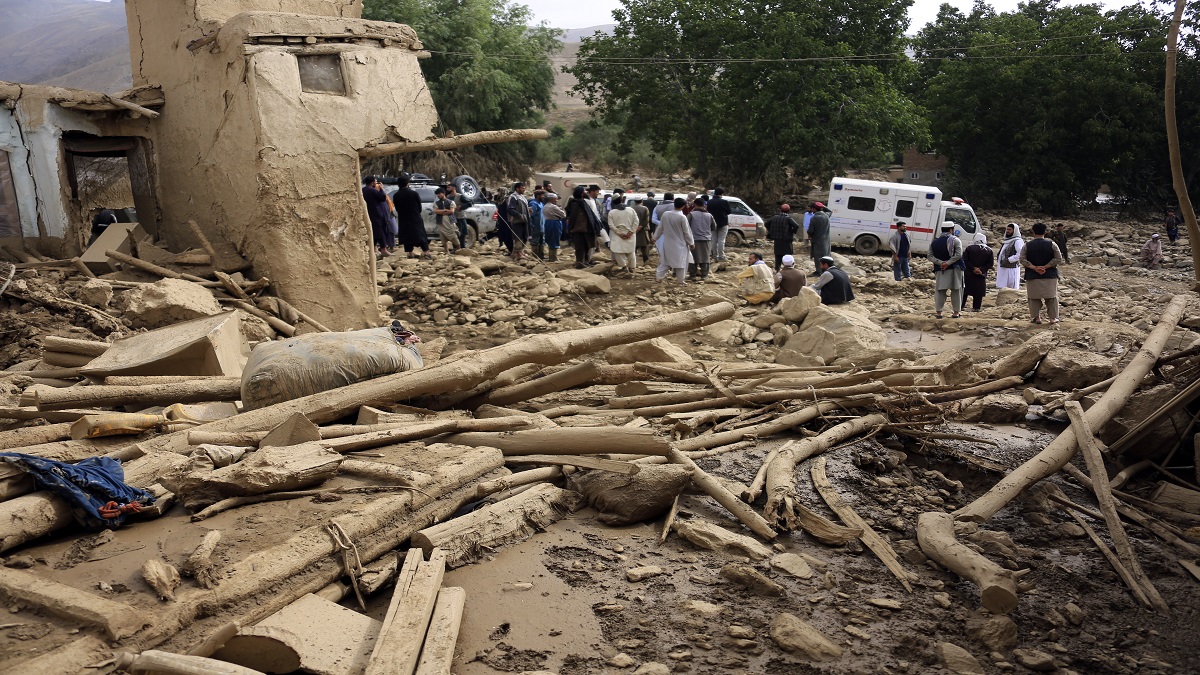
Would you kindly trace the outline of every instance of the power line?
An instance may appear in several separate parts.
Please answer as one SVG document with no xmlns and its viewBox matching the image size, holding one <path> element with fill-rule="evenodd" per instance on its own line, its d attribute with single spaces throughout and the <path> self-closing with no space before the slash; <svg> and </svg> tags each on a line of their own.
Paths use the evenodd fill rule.
<svg viewBox="0 0 1200 675">
<path fill-rule="evenodd" d="M 824 62 L 885 62 L 905 58 L 914 58 L 911 54 L 901 51 L 875 54 L 803 57 L 745 58 L 719 58 L 703 59 L 675 57 L 588 57 L 587 62 L 615 65 L 634 65 L 646 63 L 664 64 L 719 65 L 754 64 L 790 64 Z M 991 50 L 1033 44 L 1120 36 L 1130 34 L 1145 34 L 1145 29 L 1129 29 L 1125 30 L 1033 39 L 989 44 L 931 48 L 924 53 L 940 52 L 956 53 L 955 60 L 1038 59 L 1075 58 L 1112 55 L 1108 53 L 1046 54 L 1031 53 L 1025 54 L 1002 54 L 980 55 L 958 54 L 972 50 Z M 563 65 L 578 62 L 580 57 L 549 56 L 543 57 L 451 51 L 427 50 L 433 54 L 474 57 L 514 62 L 549 62 Z M 1123 56 L 1165 56 L 1165 51 L 1141 52 L 1122 52 Z"/>
</svg>

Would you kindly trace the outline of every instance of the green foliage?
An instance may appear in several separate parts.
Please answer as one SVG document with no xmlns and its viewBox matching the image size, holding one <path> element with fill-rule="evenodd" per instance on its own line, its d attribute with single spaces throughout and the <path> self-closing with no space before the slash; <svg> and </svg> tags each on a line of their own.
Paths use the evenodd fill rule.
<svg viewBox="0 0 1200 675">
<path fill-rule="evenodd" d="M 982 206 L 1031 205 L 1055 215 L 1067 214 L 1092 197 L 1103 183 L 1119 198 L 1142 203 L 1167 199 L 1170 188 L 1162 100 L 1164 61 L 1165 17 L 1137 5 L 1105 13 L 1096 5 L 1060 6 L 1052 0 L 1040 0 L 1021 5 L 1017 12 L 997 13 L 979 1 L 968 15 L 944 4 L 936 22 L 919 32 L 914 45 L 920 76 L 909 90 L 926 106 L 934 146 L 952 162 L 948 188 Z M 1186 156 L 1194 166 L 1199 159 L 1196 60 L 1194 50 L 1180 53 L 1179 118 Z"/>
<path fill-rule="evenodd" d="M 431 57 L 421 61 L 421 67 L 440 116 L 440 127 L 459 134 L 494 129 L 537 127 L 543 123 L 542 113 L 550 108 L 554 74 L 549 58 L 560 48 L 560 31 L 542 25 L 529 26 L 532 16 L 528 7 L 503 0 L 364 0 L 364 18 L 408 24 L 414 28 Z M 479 146 L 478 152 L 494 160 L 512 166 L 532 160 L 537 147 L 536 143 L 508 143 L 491 146 Z"/>
<path fill-rule="evenodd" d="M 778 193 L 789 171 L 799 174 L 827 174 L 851 162 L 883 160 L 891 153 L 926 137 L 917 106 L 899 88 L 911 78 L 912 63 L 902 57 L 908 0 L 739 0 L 733 4 L 711 0 L 625 0 L 614 13 L 614 35 L 584 38 L 572 73 L 580 80 L 575 90 L 608 122 L 622 125 L 625 142 L 646 141 L 660 155 L 673 145 L 683 166 L 692 166 L 699 176 L 730 185 L 738 184 L 760 194 Z M 869 60 L 847 58 L 866 54 L 885 55 Z"/>
</svg>

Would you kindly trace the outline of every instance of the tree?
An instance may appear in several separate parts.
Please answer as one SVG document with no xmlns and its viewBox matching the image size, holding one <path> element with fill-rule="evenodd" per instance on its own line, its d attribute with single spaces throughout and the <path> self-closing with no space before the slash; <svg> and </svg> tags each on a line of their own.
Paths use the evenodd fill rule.
<svg viewBox="0 0 1200 675">
<path fill-rule="evenodd" d="M 458 134 L 495 129 L 535 127 L 544 123 L 542 114 L 550 108 L 554 74 L 550 58 L 560 47 L 560 31 L 543 25 L 529 26 L 532 16 L 528 7 L 503 0 L 364 0 L 363 17 L 407 24 L 414 28 L 431 57 L 421 61 L 421 67 L 440 117 L 439 125 L 443 131 L 451 130 Z M 478 146 L 479 153 L 511 166 L 529 161 L 534 147 L 533 142 Z"/>
<path fill-rule="evenodd" d="M 789 170 L 800 175 L 825 174 L 856 160 L 881 158 L 923 138 L 924 127 L 916 105 L 900 91 L 912 65 L 903 55 L 908 0 L 743 0 L 735 4 L 713 0 L 625 0 L 613 14 L 617 24 L 611 36 L 599 35 L 583 39 L 576 64 L 569 69 L 579 80 L 576 90 L 606 121 L 622 120 L 625 137 L 649 139 L 660 152 L 673 143 L 698 176 L 760 194 L 777 193 Z"/>
<path fill-rule="evenodd" d="M 1056 216 L 1070 212 L 1093 197 L 1102 183 L 1126 201 L 1161 202 L 1169 185 L 1161 103 L 1165 18 L 1137 5 L 1105 13 L 1097 5 L 1060 6 L 1052 0 L 1022 3 L 1017 12 L 997 13 L 978 1 L 969 16 L 944 6 L 936 22 L 920 32 L 913 47 L 923 77 L 910 90 L 927 108 L 934 147 L 951 160 L 948 187 L 982 206 L 1034 205 Z"/>
</svg>

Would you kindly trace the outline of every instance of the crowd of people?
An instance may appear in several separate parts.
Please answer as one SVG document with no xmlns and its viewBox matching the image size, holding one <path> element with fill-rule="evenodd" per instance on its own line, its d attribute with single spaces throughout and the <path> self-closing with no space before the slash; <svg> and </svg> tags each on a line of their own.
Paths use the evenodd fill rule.
<svg viewBox="0 0 1200 675">
<path fill-rule="evenodd" d="M 598 264 L 594 257 L 607 247 L 616 274 L 631 275 L 640 264 L 649 264 L 651 246 L 659 252 L 655 281 L 683 284 L 708 279 L 713 263 L 728 261 L 725 246 L 731 209 L 721 187 L 707 193 L 690 192 L 684 197 L 666 191 L 659 202 L 654 192 L 628 195 L 621 187 L 604 196 L 599 185 L 576 186 L 563 204 L 548 181 L 528 193 L 526 182 L 515 182 L 508 193 L 496 194 L 497 239 L 515 262 L 531 256 L 554 263 L 564 242 L 573 248 L 575 268 L 584 269 Z M 1056 324 L 1061 321 L 1057 293 L 1060 265 L 1071 263 L 1064 224 L 1033 223 L 1028 241 L 1018 223 L 1008 223 L 996 252 L 981 230 L 964 242 L 956 222 L 942 222 L 927 255 L 934 276 L 934 317 L 960 318 L 970 299 L 970 311 L 980 312 L 993 269 L 996 289 L 1019 289 L 1024 280 L 1031 322 Z M 802 221 L 786 201 L 766 223 L 767 240 L 772 242 L 774 267 L 759 252 L 749 254 L 748 266 L 737 275 L 742 297 L 752 304 L 775 304 L 800 293 L 809 279 L 796 265 L 794 246 L 803 224 L 814 268 L 812 288 L 825 304 L 836 305 L 854 300 L 850 278 L 831 255 L 829 209 L 820 202 L 811 202 Z M 378 178 L 366 177 L 363 189 L 378 256 L 393 254 L 400 245 L 409 257 L 430 258 L 430 244 L 421 218 L 419 197 L 402 174 L 395 195 L 389 198 Z M 436 190 L 435 213 L 439 243 L 447 254 L 468 244 L 463 212 L 471 204 L 450 185 Z M 893 277 L 898 283 L 912 278 L 912 248 L 905 222 L 898 222 L 889 240 Z M 1163 241 L 1154 233 L 1141 249 L 1141 263 L 1154 270 L 1164 264 Z M 1169 243 L 1175 245 L 1182 220 L 1169 209 L 1164 223 Z"/>
</svg>

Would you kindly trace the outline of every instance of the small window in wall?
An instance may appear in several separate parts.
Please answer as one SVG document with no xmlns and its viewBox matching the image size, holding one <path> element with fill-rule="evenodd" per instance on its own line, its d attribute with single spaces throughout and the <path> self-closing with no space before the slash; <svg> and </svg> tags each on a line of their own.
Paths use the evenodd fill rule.
<svg viewBox="0 0 1200 675">
<path fill-rule="evenodd" d="M 936 179 L 941 180 L 944 176 L 944 172 L 940 171 L 937 171 L 935 175 Z"/>
<path fill-rule="evenodd" d="M 307 92 L 339 95 L 346 96 L 345 83 L 343 77 L 340 54 L 321 54 L 319 55 L 298 55 L 297 59 L 302 91 Z"/>
<path fill-rule="evenodd" d="M 915 172 L 910 172 L 909 177 L 910 179 L 915 180 L 919 179 L 921 177 L 920 176 L 919 172 Z"/>
<path fill-rule="evenodd" d="M 899 200 L 896 207 L 895 214 L 897 218 L 907 218 L 912 216 L 914 211 L 914 202 L 907 200 Z"/>
<path fill-rule="evenodd" d="M 876 200 L 872 198 L 859 197 L 853 196 L 848 198 L 847 205 L 848 209 L 853 210 L 870 212 L 874 212 L 876 208 Z"/>
<path fill-rule="evenodd" d="M 0 238 L 21 236 L 21 227 L 17 205 L 15 188 L 9 160 L 9 152 L 0 150 Z"/>
</svg>

